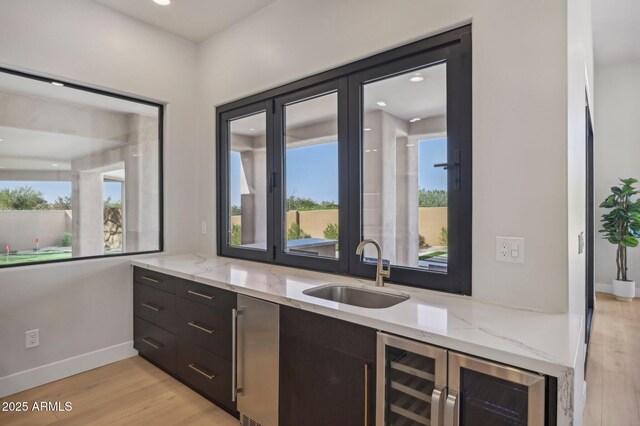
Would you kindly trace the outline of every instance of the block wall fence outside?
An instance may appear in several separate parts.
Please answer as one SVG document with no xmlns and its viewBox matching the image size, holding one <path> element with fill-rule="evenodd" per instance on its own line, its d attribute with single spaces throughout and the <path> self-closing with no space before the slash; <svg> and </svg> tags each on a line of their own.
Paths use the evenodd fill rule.
<svg viewBox="0 0 640 426">
<path fill-rule="evenodd" d="M 0 249 L 3 251 L 6 244 L 11 244 L 11 250 L 30 250 L 34 248 L 36 238 L 39 239 L 39 247 L 42 248 L 59 245 L 66 232 L 71 232 L 71 211 L 63 210 L 0 210 Z"/>
<path fill-rule="evenodd" d="M 289 229 L 293 223 L 297 223 L 304 232 L 311 235 L 314 238 L 324 238 L 324 230 L 328 224 L 339 224 L 337 209 L 328 209 L 324 210 L 296 211 L 288 211 L 286 217 L 287 229 Z M 425 241 L 428 245 L 435 246 L 441 245 L 440 241 L 442 229 L 448 227 L 447 215 L 448 207 L 421 207 L 419 210 L 419 235 L 425 236 Z M 241 224 L 241 219 L 239 215 L 233 215 L 230 222 L 233 226 Z"/>
</svg>

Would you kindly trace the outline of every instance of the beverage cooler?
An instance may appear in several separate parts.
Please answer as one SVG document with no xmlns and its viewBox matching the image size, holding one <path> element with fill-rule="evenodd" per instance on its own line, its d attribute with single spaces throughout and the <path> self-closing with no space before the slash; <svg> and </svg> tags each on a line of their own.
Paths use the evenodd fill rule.
<svg viewBox="0 0 640 426">
<path fill-rule="evenodd" d="M 545 395 L 546 389 L 545 376 L 532 373 L 383 333 L 378 333 L 377 354 L 377 405 L 376 426 L 432 426 L 494 426 L 518 425 L 545 426 Z"/>
</svg>

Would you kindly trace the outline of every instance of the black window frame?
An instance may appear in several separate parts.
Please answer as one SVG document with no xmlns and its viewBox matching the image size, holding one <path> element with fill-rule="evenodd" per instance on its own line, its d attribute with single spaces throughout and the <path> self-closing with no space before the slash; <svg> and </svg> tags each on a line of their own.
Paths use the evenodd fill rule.
<svg viewBox="0 0 640 426">
<path fill-rule="evenodd" d="M 70 88 L 86 92 L 150 106 L 158 108 L 158 212 L 159 227 L 158 234 L 158 249 L 134 252 L 75 257 L 64 259 L 59 259 L 42 261 L 0 265 L 0 269 L 37 265 L 64 263 L 95 259 L 112 258 L 158 253 L 164 252 L 164 135 L 165 105 L 163 104 L 131 96 L 86 86 L 68 81 L 64 79 L 54 78 L 36 74 L 25 72 L 3 67 L 0 67 L 0 73 L 8 74 L 29 79 L 51 84 L 62 85 L 67 88 Z"/>
<path fill-rule="evenodd" d="M 238 100 L 216 107 L 217 147 L 217 219 L 218 229 L 217 246 L 219 255 L 237 258 L 371 278 L 375 277 L 375 265 L 364 262 L 354 251 L 362 237 L 361 189 L 362 181 L 362 84 L 445 62 L 447 66 L 447 100 L 448 162 L 452 163 L 459 150 L 460 166 L 448 170 L 449 204 L 448 214 L 449 246 L 449 261 L 447 274 L 392 265 L 391 282 L 398 284 L 471 296 L 472 159 L 471 38 L 471 26 L 467 25 L 371 57 Z M 338 92 L 339 191 L 340 259 L 335 259 L 288 254 L 284 250 L 284 225 L 285 211 L 282 185 L 284 168 L 284 124 L 283 109 L 286 105 L 331 92 Z M 228 167 L 228 119 L 241 117 L 259 104 L 267 116 L 267 171 L 264 182 L 275 182 L 267 198 L 267 250 L 257 255 L 250 249 L 232 247 L 228 245 L 229 216 L 227 175 Z M 456 175 L 460 189 L 452 195 Z"/>
<path fill-rule="evenodd" d="M 222 243 L 224 236 L 230 236 L 229 197 L 229 190 L 228 181 L 230 158 L 230 147 L 229 128 L 232 121 L 259 114 L 265 113 L 266 119 L 266 147 L 273 145 L 273 110 L 271 101 L 260 101 L 221 113 L 218 122 L 218 155 L 217 159 L 218 185 L 218 253 L 225 256 L 257 261 L 268 262 L 272 261 L 273 234 L 266 229 L 266 249 L 244 248 L 228 244 L 226 240 Z M 273 196 L 269 190 L 266 199 L 267 215 L 267 225 L 273 223 Z M 267 165 L 266 169 L 265 182 L 269 180 L 270 166 L 273 162 L 273 150 L 267 149 L 266 154 Z"/>
<path fill-rule="evenodd" d="M 336 272 L 348 272 L 348 257 L 343 252 L 338 259 L 332 258 L 287 253 L 284 239 L 286 232 L 286 208 L 279 206 L 284 206 L 285 198 L 286 171 L 285 167 L 286 159 L 285 153 L 286 135 L 286 117 L 285 110 L 286 106 L 313 99 L 332 93 L 336 93 L 338 98 L 337 103 L 338 141 L 339 223 L 344 224 L 348 223 L 348 190 L 348 122 L 339 119 L 340 113 L 347 109 L 347 78 L 341 78 L 287 94 L 274 99 L 274 135 L 273 148 L 274 171 L 277 181 L 274 189 L 273 214 L 274 220 L 273 224 L 274 262 L 285 265 Z M 338 244 L 342 247 L 348 247 L 348 232 L 339 232 Z"/>
</svg>

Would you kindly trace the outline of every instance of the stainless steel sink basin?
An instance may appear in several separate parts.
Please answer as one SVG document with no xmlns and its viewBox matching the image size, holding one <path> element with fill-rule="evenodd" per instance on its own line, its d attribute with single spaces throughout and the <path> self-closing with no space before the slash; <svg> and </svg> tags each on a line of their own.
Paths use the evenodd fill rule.
<svg viewBox="0 0 640 426">
<path fill-rule="evenodd" d="M 387 293 L 343 285 L 328 285 L 317 287 L 306 290 L 303 293 L 307 295 L 341 303 L 367 308 L 378 309 L 390 307 L 409 299 L 409 296 L 391 294 Z"/>
</svg>

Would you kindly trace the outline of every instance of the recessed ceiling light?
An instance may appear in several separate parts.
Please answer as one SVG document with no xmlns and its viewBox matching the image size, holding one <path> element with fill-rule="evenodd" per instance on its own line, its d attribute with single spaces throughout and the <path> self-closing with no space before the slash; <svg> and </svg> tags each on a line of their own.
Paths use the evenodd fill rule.
<svg viewBox="0 0 640 426">
<path fill-rule="evenodd" d="M 377 104 L 378 106 L 383 107 L 387 106 L 386 102 L 384 101 L 378 101 Z"/>
<path fill-rule="evenodd" d="M 164 6 L 169 5 L 171 2 L 171 0 L 153 0 L 156 4 Z"/>
<path fill-rule="evenodd" d="M 409 122 L 411 123 L 416 122 L 421 120 L 421 118 L 417 117 L 416 118 L 410 119 Z"/>
<path fill-rule="evenodd" d="M 371 131 L 371 128 L 365 128 L 362 130 L 367 131 Z"/>
<path fill-rule="evenodd" d="M 2 142 L 4 140 L 0 138 L 0 142 Z"/>
<path fill-rule="evenodd" d="M 254 128 L 250 128 L 249 131 L 255 131 L 255 129 Z"/>
<path fill-rule="evenodd" d="M 408 80 L 415 83 L 420 82 L 424 80 L 424 78 L 421 73 L 416 73 Z"/>
<path fill-rule="evenodd" d="M 372 151 L 369 149 L 368 149 L 364 151 L 367 152 L 367 153 Z"/>
<path fill-rule="evenodd" d="M 415 144 L 406 144 L 407 147 L 411 147 L 415 146 Z"/>
<path fill-rule="evenodd" d="M 379 150 L 377 149 L 373 149 L 373 152 L 377 152 Z"/>
<path fill-rule="evenodd" d="M 59 167 L 59 164 L 55 163 L 51 164 L 52 167 Z"/>
<path fill-rule="evenodd" d="M 64 83 L 55 81 L 52 81 L 51 84 L 55 86 L 62 87 L 64 86 Z"/>
</svg>

